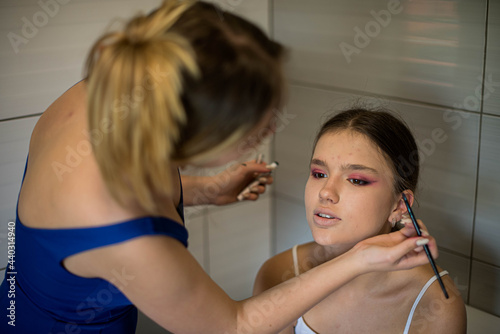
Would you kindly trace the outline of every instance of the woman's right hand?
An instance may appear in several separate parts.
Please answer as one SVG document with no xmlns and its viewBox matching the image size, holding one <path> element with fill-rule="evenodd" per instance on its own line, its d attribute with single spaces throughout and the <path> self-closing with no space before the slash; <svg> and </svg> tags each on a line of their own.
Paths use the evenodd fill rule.
<svg viewBox="0 0 500 334">
<path fill-rule="evenodd" d="M 416 244 L 418 241 L 428 239 L 429 241 L 427 245 L 434 259 L 438 258 L 438 252 L 437 245 L 434 238 L 427 234 L 427 230 L 421 220 L 417 221 L 422 228 L 422 232 L 426 236 L 418 237 L 415 229 L 412 224 L 405 224 L 404 228 L 398 231 L 388 234 L 379 235 L 362 241 L 357 244 L 349 252 L 353 252 L 355 262 L 362 266 L 361 269 L 362 272 L 402 270 L 410 269 L 430 262 L 422 247 Z"/>
</svg>

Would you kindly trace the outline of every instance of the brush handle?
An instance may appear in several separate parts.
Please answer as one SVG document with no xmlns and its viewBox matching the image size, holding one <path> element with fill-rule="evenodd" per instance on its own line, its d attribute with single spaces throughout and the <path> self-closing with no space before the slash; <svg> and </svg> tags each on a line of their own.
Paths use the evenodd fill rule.
<svg viewBox="0 0 500 334">
<path fill-rule="evenodd" d="M 434 272 L 436 276 L 440 286 L 444 294 L 446 299 L 449 299 L 449 296 L 447 292 L 443 282 L 439 273 L 436 266 L 429 249 L 427 245 L 425 245 L 423 246 L 431 265 Z"/>
<path fill-rule="evenodd" d="M 447 292 L 438 271 L 433 258 L 427 245 L 424 245 L 423 247 L 425 251 L 430 263 L 433 270 L 435 274 L 446 299 L 450 298 Z M 422 236 L 422 234 L 419 226 L 411 208 L 405 194 L 403 192 L 402 197 L 407 209 L 418 236 Z"/>
</svg>

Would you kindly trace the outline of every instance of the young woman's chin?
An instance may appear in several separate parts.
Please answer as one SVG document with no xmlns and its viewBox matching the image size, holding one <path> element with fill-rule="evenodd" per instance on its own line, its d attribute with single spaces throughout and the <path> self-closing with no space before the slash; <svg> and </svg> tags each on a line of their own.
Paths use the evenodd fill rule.
<svg viewBox="0 0 500 334">
<path fill-rule="evenodd" d="M 338 233 L 327 231 L 320 230 L 318 231 L 313 231 L 312 233 L 314 241 L 318 244 L 325 247 L 332 247 L 345 249 L 346 251 L 354 246 L 358 242 L 363 239 L 357 239 L 347 236 L 343 236 Z"/>
<path fill-rule="evenodd" d="M 334 244 L 330 243 L 324 242 L 321 240 L 317 240 L 315 239 L 316 244 L 317 244 L 322 247 L 325 253 L 328 254 L 333 257 L 339 256 L 347 252 L 353 248 L 357 243 L 357 242 L 335 243 Z"/>
</svg>

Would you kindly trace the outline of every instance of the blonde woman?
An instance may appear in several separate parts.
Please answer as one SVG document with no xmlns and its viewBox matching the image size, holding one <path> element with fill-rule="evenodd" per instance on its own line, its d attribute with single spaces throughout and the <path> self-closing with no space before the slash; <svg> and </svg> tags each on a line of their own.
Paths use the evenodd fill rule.
<svg viewBox="0 0 500 334">
<path fill-rule="evenodd" d="M 260 293 L 287 280 L 308 272 L 328 261 L 342 257 L 354 249 L 359 242 L 377 235 L 387 235 L 396 228 L 396 222 L 412 224 L 410 219 L 405 217 L 407 210 L 402 197 L 403 192 L 413 204 L 419 173 L 419 166 L 416 142 L 407 126 L 400 120 L 385 110 L 373 111 L 360 108 L 354 108 L 340 113 L 327 120 L 317 135 L 310 164 L 310 172 L 305 191 L 306 217 L 315 242 L 298 245 L 270 259 L 262 266 L 255 283 L 255 294 Z M 359 276 L 335 291 L 318 304 L 300 316 L 296 322 L 280 333 L 310 334 L 315 333 L 398 333 L 411 334 L 416 333 L 457 334 L 466 332 L 466 319 L 464 303 L 447 271 L 441 269 L 440 274 L 450 298 L 446 299 L 438 284 L 430 263 L 406 271 L 374 272 Z"/>
<path fill-rule="evenodd" d="M 135 333 L 137 308 L 163 327 L 174 333 L 276 333 L 337 288 L 364 272 L 407 269 L 426 262 L 425 254 L 412 251 L 421 240 L 411 229 L 361 243 L 358 248 L 303 275 L 256 297 L 241 301 L 233 301 L 204 272 L 186 248 L 188 234 L 183 223 L 182 205 L 196 204 L 195 191 L 212 182 L 222 184 L 218 178 L 183 178 L 184 190 L 178 172 L 180 166 L 217 166 L 233 160 L 257 145 L 261 134 L 273 132 L 272 110 L 283 104 L 282 47 L 269 39 L 254 25 L 230 13 L 224 13 L 208 3 L 170 0 L 149 15 L 134 17 L 122 31 L 106 34 L 95 43 L 88 57 L 86 79 L 70 88 L 46 110 L 33 131 L 25 174 L 19 198 L 16 225 L 16 278 L 7 275 L 0 289 L 0 309 L 14 309 L 14 327 L 4 316 L 0 324 L 1 333 Z M 220 204 L 236 201 L 236 196 L 250 181 L 254 173 L 268 171 L 262 163 L 250 162 L 245 166 L 241 165 L 230 173 L 230 183 L 214 196 L 205 198 L 205 202 Z M 263 191 L 268 180 L 247 197 L 253 200 Z M 436 256 L 436 244 L 428 237 L 430 247 Z M 13 290 L 16 298 L 8 297 Z"/>
</svg>

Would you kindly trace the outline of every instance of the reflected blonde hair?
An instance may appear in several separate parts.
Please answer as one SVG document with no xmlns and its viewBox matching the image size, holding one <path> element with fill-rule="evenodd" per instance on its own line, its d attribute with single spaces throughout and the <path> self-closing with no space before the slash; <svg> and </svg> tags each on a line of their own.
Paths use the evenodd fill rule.
<svg viewBox="0 0 500 334">
<path fill-rule="evenodd" d="M 214 5 L 195 1 L 165 0 L 160 7 L 148 15 L 139 15 L 128 22 L 122 31 L 105 34 L 93 45 L 87 60 L 88 110 L 89 131 L 100 131 L 104 135 L 100 142 L 92 142 L 93 150 L 103 178 L 112 196 L 122 205 L 133 197 L 145 212 L 158 215 L 160 204 L 156 201 L 172 196 L 174 183 L 170 163 L 188 163 L 212 157 L 243 138 L 274 105 L 280 103 L 283 86 L 280 63 L 282 50 L 280 45 L 271 41 L 254 25 L 232 14 L 223 12 Z"/>
</svg>

